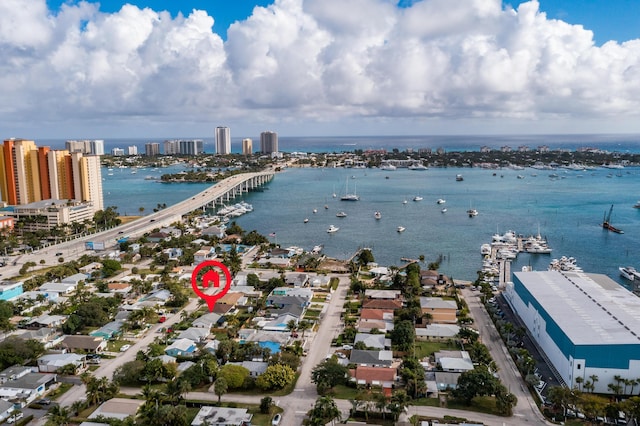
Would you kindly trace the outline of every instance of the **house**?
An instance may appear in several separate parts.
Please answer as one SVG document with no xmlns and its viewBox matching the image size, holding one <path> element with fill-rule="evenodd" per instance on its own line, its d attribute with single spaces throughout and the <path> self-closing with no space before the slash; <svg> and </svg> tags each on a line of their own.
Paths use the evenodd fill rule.
<svg viewBox="0 0 640 426">
<path fill-rule="evenodd" d="M 152 233 L 147 236 L 147 240 L 152 243 L 158 243 L 164 241 L 168 241 L 171 239 L 171 235 L 169 233 L 161 232 L 156 232 Z"/>
<path fill-rule="evenodd" d="M 167 248 L 161 252 L 167 256 L 169 260 L 175 260 L 180 258 L 183 254 L 183 250 L 180 248 Z"/>
<path fill-rule="evenodd" d="M 165 364 L 176 363 L 177 365 L 177 358 L 175 357 L 164 354 L 153 358 L 154 359 L 160 359 L 164 365 Z"/>
<path fill-rule="evenodd" d="M 11 281 L 0 281 L 0 300 L 4 300 L 7 301 L 12 299 L 22 294 L 23 292 L 23 281 L 17 281 L 15 282 Z"/>
<path fill-rule="evenodd" d="M 393 360 L 393 353 L 389 350 L 364 350 L 352 349 L 349 360 L 350 363 L 364 366 L 379 367 L 391 367 Z"/>
<path fill-rule="evenodd" d="M 447 339 L 455 337 L 459 332 L 461 328 L 457 325 L 453 324 L 428 324 L 423 328 L 419 327 L 415 329 L 416 335 L 416 340 L 432 340 Z"/>
<path fill-rule="evenodd" d="M 207 352 L 213 354 L 217 351 L 220 341 L 216 340 L 212 340 L 212 341 L 207 342 L 202 349 Z"/>
<path fill-rule="evenodd" d="M 198 264 L 203 262 L 209 260 L 215 259 L 217 255 L 214 247 L 208 246 L 204 246 L 194 253 L 194 264 Z"/>
<path fill-rule="evenodd" d="M 286 274 L 285 279 L 286 284 L 294 287 L 295 288 L 307 287 L 309 285 L 309 281 L 310 277 L 309 274 L 301 273 L 297 273 L 293 274 Z"/>
<path fill-rule="evenodd" d="M 269 265 L 281 268 L 289 268 L 291 265 L 291 261 L 289 258 L 275 257 L 271 257 L 269 258 L 262 258 L 258 259 L 257 264 L 261 267 L 268 267 Z"/>
<path fill-rule="evenodd" d="M 172 296 L 171 291 L 164 289 L 163 290 L 159 290 L 151 293 L 141 298 L 138 302 L 147 302 L 164 305 Z"/>
<path fill-rule="evenodd" d="M 226 234 L 225 233 L 225 229 L 221 227 L 215 226 L 209 226 L 201 231 L 201 235 L 203 236 L 210 237 L 216 237 L 220 239 L 224 238 Z"/>
<path fill-rule="evenodd" d="M 293 296 L 287 295 L 275 295 L 272 291 L 272 294 L 268 296 L 265 302 L 267 307 L 282 308 L 288 306 L 297 306 L 303 308 L 309 305 L 311 298 L 309 298 L 297 295 Z"/>
<path fill-rule="evenodd" d="M 256 378 L 265 372 L 268 366 L 268 363 L 264 361 L 243 361 L 241 362 L 228 362 L 228 364 L 237 365 L 241 366 L 247 369 L 250 373 L 250 377 Z"/>
<path fill-rule="evenodd" d="M 56 374 L 46 373 L 29 373 L 16 379 L 7 381 L 0 386 L 0 398 L 14 403 L 17 407 L 21 408 L 29 404 L 39 397 L 45 394 L 47 387 L 56 382 Z"/>
<path fill-rule="evenodd" d="M 82 282 L 86 281 L 87 279 L 87 275 L 83 273 L 78 273 L 73 275 L 66 277 L 61 280 L 61 283 L 68 284 L 72 284 L 76 286 L 76 287 Z"/>
<path fill-rule="evenodd" d="M 434 379 L 437 390 L 441 392 L 457 388 L 458 380 L 462 373 L 456 372 L 436 371 L 434 375 L 435 377 Z"/>
<path fill-rule="evenodd" d="M 194 362 L 190 361 L 185 361 L 177 364 L 177 371 L 179 374 L 184 372 L 186 370 L 195 365 L 198 365 Z"/>
<path fill-rule="evenodd" d="M 219 325 L 219 321 L 221 320 L 222 316 L 216 313 L 207 313 L 194 320 L 192 323 L 192 327 L 203 328 L 208 331 L 215 326 Z"/>
<path fill-rule="evenodd" d="M 7 401 L 3 400 L 0 399 L 0 422 L 2 422 L 9 417 L 10 417 L 15 409 L 14 404 Z"/>
<path fill-rule="evenodd" d="M 437 271 L 433 270 L 420 270 L 420 283 L 422 287 L 430 288 L 434 288 L 439 285 L 443 285 L 449 282 L 449 279 L 445 276 Z"/>
<path fill-rule="evenodd" d="M 132 290 L 132 286 L 130 283 L 124 282 L 114 282 L 112 283 L 108 283 L 108 288 L 110 292 L 118 294 L 122 294 L 124 296 L 128 295 Z"/>
<path fill-rule="evenodd" d="M 359 342 L 363 342 L 367 348 L 382 350 L 386 349 L 391 347 L 391 340 L 386 338 L 384 334 L 377 334 L 357 333 L 354 341 L 354 345 Z"/>
<path fill-rule="evenodd" d="M 34 340 L 44 345 L 44 349 L 49 349 L 59 344 L 62 340 L 61 334 L 56 329 L 52 328 L 42 328 L 35 330 L 25 330 L 21 333 L 17 333 L 16 336 L 17 337 L 24 340 Z"/>
<path fill-rule="evenodd" d="M 376 320 L 389 321 L 393 321 L 394 317 L 394 311 L 390 309 L 373 309 L 370 308 L 366 309 L 362 309 L 360 315 L 361 320 Z"/>
<path fill-rule="evenodd" d="M 9 367 L 4 370 L 0 372 L 0 384 L 4 383 L 11 380 L 15 380 L 24 376 L 32 372 L 31 367 L 27 367 L 18 365 L 14 365 L 16 366 Z"/>
<path fill-rule="evenodd" d="M 42 291 L 35 290 L 37 291 L 28 291 L 24 292 L 17 297 L 18 300 L 26 300 L 30 301 L 31 305 L 29 309 L 33 309 L 38 307 L 47 305 L 50 302 L 54 302 L 58 300 L 58 293 L 49 293 Z"/>
<path fill-rule="evenodd" d="M 401 290 L 388 290 L 370 289 L 366 289 L 365 292 L 365 298 L 368 299 L 396 300 L 399 300 L 401 296 Z"/>
<path fill-rule="evenodd" d="M 71 351 L 79 350 L 92 353 L 97 353 L 106 350 L 107 345 L 107 341 L 106 341 L 100 337 L 81 335 L 66 335 L 61 343 L 61 346 Z"/>
<path fill-rule="evenodd" d="M 69 316 L 63 315 L 52 315 L 44 314 L 32 319 L 25 324 L 25 328 L 30 329 L 50 328 L 54 328 L 61 327 L 68 317 Z"/>
<path fill-rule="evenodd" d="M 182 356 L 189 356 L 195 353 L 197 349 L 195 344 L 192 340 L 186 339 L 176 339 L 172 344 L 165 348 L 165 354 L 175 357 Z"/>
<path fill-rule="evenodd" d="M 310 278 L 309 285 L 314 288 L 321 287 L 327 287 L 329 284 L 331 279 L 329 276 L 323 275 L 315 275 Z"/>
<path fill-rule="evenodd" d="M 431 314 L 431 322 L 436 323 L 444 323 L 453 324 L 457 323 L 457 319 L 456 315 L 457 311 L 457 304 L 455 300 L 446 300 L 439 297 L 420 297 L 420 303 L 422 314 Z"/>
<path fill-rule="evenodd" d="M 202 406 L 194 419 L 191 423 L 191 426 L 200 426 L 204 425 L 219 426 L 251 426 L 252 414 L 248 413 L 247 409 L 237 408 L 231 408 L 207 406 Z"/>
<path fill-rule="evenodd" d="M 106 340 L 110 339 L 121 333 L 121 331 L 124 321 L 117 320 L 106 324 L 100 328 L 90 333 L 90 336 L 100 337 Z"/>
<path fill-rule="evenodd" d="M 469 354 L 467 351 L 451 351 L 445 350 L 443 351 L 435 352 L 434 356 L 436 363 L 440 365 L 440 370 L 447 372 L 461 372 L 469 371 L 474 369 L 473 363 Z"/>
<path fill-rule="evenodd" d="M 74 292 L 77 288 L 77 284 L 71 283 L 63 283 L 49 282 L 41 285 L 39 290 L 43 292 L 50 293 L 50 292 L 57 293 L 61 295 L 68 295 Z"/>
<path fill-rule="evenodd" d="M 103 266 L 101 263 L 97 262 L 93 262 L 77 269 L 81 272 L 85 274 L 90 274 L 94 272 L 95 271 L 100 270 Z"/>
<path fill-rule="evenodd" d="M 301 298 L 305 300 L 307 305 L 310 303 L 314 295 L 313 290 L 309 288 L 289 287 L 278 287 L 272 290 L 271 296 L 297 297 Z"/>
<path fill-rule="evenodd" d="M 205 341 L 210 333 L 208 329 L 204 328 L 194 327 L 190 327 L 185 330 L 181 331 L 177 337 L 179 339 L 186 339 L 190 340 L 195 343 L 199 343 Z"/>
<path fill-rule="evenodd" d="M 391 396 L 391 392 L 394 384 L 397 378 L 397 372 L 395 368 L 362 366 L 358 365 L 355 369 L 349 371 L 351 376 L 351 380 L 356 382 L 359 385 L 378 386 L 382 387 L 383 391 L 387 396 Z"/>
<path fill-rule="evenodd" d="M 393 321 L 371 320 L 367 320 L 359 319 L 358 323 L 356 328 L 358 332 L 365 333 L 370 333 L 374 330 L 377 330 L 381 332 L 389 332 L 394 329 L 394 325 Z"/>
<path fill-rule="evenodd" d="M 234 292 L 230 293 L 229 292 L 216 301 L 216 305 L 220 304 L 223 305 L 227 305 L 233 307 L 246 305 L 247 299 L 242 293 L 238 292 Z"/>
<path fill-rule="evenodd" d="M 38 371 L 42 373 L 56 373 L 61 368 L 67 365 L 71 364 L 75 365 L 77 369 L 83 369 L 86 365 L 86 356 L 81 354 L 67 353 L 63 353 L 61 354 L 49 354 L 41 356 L 37 359 Z"/>
<path fill-rule="evenodd" d="M 375 299 L 364 299 L 362 306 L 363 309 L 380 309 L 393 310 L 402 309 L 403 303 L 399 300 Z"/>
<path fill-rule="evenodd" d="M 128 417 L 135 417 L 139 409 L 145 402 L 144 400 L 140 400 L 125 398 L 112 398 L 99 406 L 88 418 L 93 419 L 100 417 L 117 419 L 122 420 Z"/>
<path fill-rule="evenodd" d="M 265 320 L 258 322 L 259 326 L 261 326 L 263 330 L 272 331 L 289 332 L 288 323 L 293 320 L 297 324 L 300 318 L 292 315 L 286 314 L 285 315 L 281 315 L 274 319 L 270 320 Z"/>
</svg>

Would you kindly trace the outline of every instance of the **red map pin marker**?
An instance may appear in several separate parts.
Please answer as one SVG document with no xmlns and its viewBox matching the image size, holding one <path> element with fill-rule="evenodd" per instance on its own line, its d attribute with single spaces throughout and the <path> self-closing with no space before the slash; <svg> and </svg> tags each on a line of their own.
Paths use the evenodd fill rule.
<svg viewBox="0 0 640 426">
<path fill-rule="evenodd" d="M 222 263 L 214 260 L 210 260 L 198 264 L 192 273 L 191 282 L 194 292 L 201 298 L 205 300 L 209 308 L 210 312 L 212 312 L 217 301 L 219 299 L 227 293 L 231 285 L 231 275 L 227 267 Z M 224 287 L 220 287 L 220 270 L 223 274 L 225 279 Z M 203 291 L 210 289 L 219 289 L 215 293 L 209 294 Z M 199 277 L 201 270 L 205 272 Z"/>
</svg>

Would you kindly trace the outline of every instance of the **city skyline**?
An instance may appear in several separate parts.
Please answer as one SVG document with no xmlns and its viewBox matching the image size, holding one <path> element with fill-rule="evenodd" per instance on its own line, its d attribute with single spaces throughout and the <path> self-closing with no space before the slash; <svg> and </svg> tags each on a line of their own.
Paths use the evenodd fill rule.
<svg viewBox="0 0 640 426">
<path fill-rule="evenodd" d="M 461 7 L 437 0 L 408 1 L 370 0 L 306 0 L 242 1 L 232 7 L 195 0 L 178 5 L 160 0 L 137 0 L 130 4 L 115 1 L 95 2 L 39 0 L 25 4 L 12 0 L 0 4 L 1 20 L 33 29 L 0 34 L 0 43 L 6 51 L 2 87 L 4 111 L 0 125 L 4 138 L 87 138 L 208 136 L 221 121 L 239 135 L 253 135 L 274 127 L 281 136 L 604 133 L 640 133 L 638 106 L 640 51 L 637 4 L 621 0 L 576 5 L 568 1 L 471 1 Z"/>
</svg>

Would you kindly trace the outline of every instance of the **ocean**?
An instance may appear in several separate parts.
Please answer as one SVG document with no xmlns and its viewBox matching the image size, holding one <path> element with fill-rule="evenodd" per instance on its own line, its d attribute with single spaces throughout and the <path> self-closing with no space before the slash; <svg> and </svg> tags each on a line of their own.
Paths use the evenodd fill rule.
<svg viewBox="0 0 640 426">
<path fill-rule="evenodd" d="M 235 220 L 247 231 L 255 230 L 264 235 L 276 234 L 270 239 L 283 247 L 299 246 L 309 250 L 320 243 L 328 256 L 346 260 L 360 247 L 371 248 L 376 262 L 383 266 L 402 265 L 401 258 L 425 258 L 425 264 L 442 259 L 440 271 L 455 278 L 474 281 L 482 263 L 480 245 L 491 241 L 492 235 L 510 230 L 526 235 L 543 234 L 554 252 L 550 255 L 521 253 L 511 267 L 514 272 L 528 264 L 537 270 L 546 269 L 552 258 L 572 255 L 586 272 L 606 274 L 622 285 L 628 285 L 618 272 L 620 266 L 640 267 L 638 252 L 640 240 L 640 210 L 632 207 L 640 198 L 640 167 L 627 167 L 621 170 L 601 169 L 585 171 L 523 169 L 433 168 L 424 171 L 363 169 L 290 168 L 276 175 L 263 192 L 247 193 L 241 198 L 254 206 L 254 211 Z M 183 170 L 183 165 L 168 168 L 139 170 L 134 175 L 127 169 L 103 170 L 103 186 L 105 206 L 116 206 L 121 214 L 137 215 L 143 207 L 143 214 L 148 214 L 160 203 L 173 204 L 207 188 L 206 184 L 162 184 L 148 178 Z M 610 150 L 637 152 L 640 147 L 633 137 L 618 137 L 609 140 L 584 138 L 563 146 L 566 150 L 587 146 Z M 474 148 L 465 141 L 439 145 L 450 151 L 479 148 L 484 145 L 498 148 L 510 142 L 498 138 L 492 145 L 487 137 L 473 138 Z M 343 142 L 361 138 L 333 138 L 320 152 L 330 152 L 341 145 L 347 151 L 366 148 L 359 142 Z M 623 235 L 602 230 L 602 219 L 613 204 L 612 224 L 625 231 Z M 533 137 L 510 143 L 513 148 L 523 144 L 557 146 L 541 137 Z M 401 148 L 409 139 L 401 137 L 371 147 Z M 339 201 L 347 186 L 361 197 L 357 202 Z M 466 212 L 471 206 L 479 211 L 478 217 L 469 218 Z M 325 231 L 332 224 L 341 229 L 331 235 Z M 335 216 L 340 210 L 348 214 L 343 219 Z M 381 211 L 381 220 L 374 219 L 374 211 Z M 464 181 L 456 181 L 455 174 L 463 174 Z M 402 234 L 397 232 L 398 225 L 407 228 Z M 440 198 L 447 200 L 443 206 L 435 202 Z M 416 196 L 422 197 L 423 201 L 411 201 Z"/>
</svg>

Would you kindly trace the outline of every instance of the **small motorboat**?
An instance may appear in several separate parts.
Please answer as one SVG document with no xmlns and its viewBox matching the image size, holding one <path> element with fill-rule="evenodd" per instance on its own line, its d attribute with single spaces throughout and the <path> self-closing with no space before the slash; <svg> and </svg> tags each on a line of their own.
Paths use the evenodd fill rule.
<svg viewBox="0 0 640 426">
<path fill-rule="evenodd" d="M 399 233 L 404 232 L 406 228 L 402 226 L 398 226 L 397 228 L 397 232 Z"/>
</svg>

